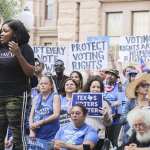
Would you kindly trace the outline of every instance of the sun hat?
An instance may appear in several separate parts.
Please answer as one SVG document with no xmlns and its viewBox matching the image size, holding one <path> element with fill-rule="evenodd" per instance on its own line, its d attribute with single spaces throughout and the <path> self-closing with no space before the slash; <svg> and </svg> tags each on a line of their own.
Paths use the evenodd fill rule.
<svg viewBox="0 0 150 150">
<path fill-rule="evenodd" d="M 129 98 L 127 99 L 131 99 L 136 98 L 135 91 L 136 87 L 142 82 L 146 82 L 146 83 L 150 84 L 150 74 L 146 73 L 142 73 L 138 75 L 137 75 L 135 79 L 136 80 L 134 80 L 130 83 L 127 85 L 126 90 L 126 96 Z M 150 90 L 149 88 L 148 97 L 150 100 Z"/>
<path fill-rule="evenodd" d="M 105 71 L 106 75 L 108 73 L 110 73 L 114 75 L 118 78 L 119 78 L 119 71 L 115 69 L 109 69 L 111 70 L 107 70 Z"/>
</svg>

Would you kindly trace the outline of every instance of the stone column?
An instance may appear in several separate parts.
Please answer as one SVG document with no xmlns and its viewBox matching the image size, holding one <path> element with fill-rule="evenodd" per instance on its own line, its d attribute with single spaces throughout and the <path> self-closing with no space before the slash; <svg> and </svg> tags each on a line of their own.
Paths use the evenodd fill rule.
<svg viewBox="0 0 150 150">
<path fill-rule="evenodd" d="M 76 28 L 76 4 L 74 0 L 59 0 L 59 6 L 58 23 L 58 42 L 59 44 L 64 43 L 62 44 L 67 43 L 73 41 L 75 41 L 76 36 L 75 32 Z"/>
<path fill-rule="evenodd" d="M 96 36 L 100 35 L 101 24 L 100 20 L 101 21 L 100 15 L 101 3 L 97 0 L 82 0 L 81 4 L 80 17 L 80 41 L 84 41 L 88 38 L 86 37 L 92 36 Z"/>
<path fill-rule="evenodd" d="M 80 41 L 85 41 L 88 35 L 89 36 L 96 36 L 100 34 L 100 11 L 101 3 L 97 0 L 59 0 L 59 4 L 58 25 L 58 42 L 61 43 L 73 42 Z"/>
</svg>

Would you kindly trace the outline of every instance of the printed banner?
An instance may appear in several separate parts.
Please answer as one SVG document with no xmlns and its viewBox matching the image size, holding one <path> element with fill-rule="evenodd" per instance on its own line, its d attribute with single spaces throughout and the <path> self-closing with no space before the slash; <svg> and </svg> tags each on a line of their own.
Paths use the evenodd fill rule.
<svg viewBox="0 0 150 150">
<path fill-rule="evenodd" d="M 74 70 L 82 71 L 89 70 L 99 70 L 105 68 L 107 68 L 108 58 L 108 45 L 109 41 L 108 38 L 103 38 L 99 41 L 94 41 L 79 43 L 72 43 L 68 45 L 64 46 L 33 46 L 34 56 L 40 60 L 42 60 L 45 66 L 44 72 L 49 73 L 54 73 L 54 62 L 58 59 L 60 59 L 64 61 L 65 67 L 65 72 L 69 73 Z"/>
<path fill-rule="evenodd" d="M 44 72 L 51 73 L 55 72 L 54 71 L 54 62 L 58 59 L 60 59 L 64 61 L 64 63 L 68 64 L 67 63 L 67 57 L 66 59 L 67 55 L 67 52 L 66 54 L 67 47 L 65 46 L 50 46 L 52 47 L 44 46 L 33 46 L 33 49 L 35 58 L 39 58 L 37 59 L 42 60 L 45 66 Z"/>
<path fill-rule="evenodd" d="M 60 115 L 60 120 L 59 118 L 60 123 L 60 127 L 64 126 L 69 123 L 71 122 L 70 115 L 65 112 L 62 111 Z"/>
<path fill-rule="evenodd" d="M 27 138 L 27 146 L 28 150 L 50 150 L 49 143 L 48 141 L 36 138 L 35 140 L 31 140 L 30 138 Z"/>
<path fill-rule="evenodd" d="M 103 94 L 101 93 L 74 93 L 73 95 L 73 99 L 72 104 L 73 106 L 78 103 L 80 103 L 84 105 L 88 110 L 88 115 L 91 116 L 96 117 L 94 116 L 99 116 L 101 115 L 99 111 L 99 108 L 102 107 L 103 98 Z"/>
</svg>

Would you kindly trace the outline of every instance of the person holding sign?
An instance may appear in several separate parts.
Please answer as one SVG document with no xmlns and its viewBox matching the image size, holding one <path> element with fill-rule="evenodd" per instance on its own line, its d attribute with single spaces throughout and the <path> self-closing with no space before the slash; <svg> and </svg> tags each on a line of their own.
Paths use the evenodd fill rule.
<svg viewBox="0 0 150 150">
<path fill-rule="evenodd" d="M 39 139 L 44 140 L 48 142 L 52 141 L 56 133 L 59 128 L 59 122 L 60 106 L 60 101 L 59 96 L 54 93 L 53 90 L 53 83 L 52 79 L 47 76 L 42 76 L 39 83 L 40 94 L 35 97 L 30 114 L 29 120 L 30 130 L 30 134 L 29 136 L 31 140 L 36 140 L 36 138 Z"/>
<path fill-rule="evenodd" d="M 77 104 L 71 108 L 70 114 L 71 118 L 71 122 L 67 125 L 62 128 L 60 128 L 55 137 L 54 148 L 56 150 L 83 150 L 83 146 L 84 144 L 88 144 L 90 146 L 90 150 L 93 150 L 97 142 L 98 138 L 97 131 L 93 128 L 92 127 L 85 123 L 86 115 L 87 117 L 87 109 L 81 104 Z"/>
<path fill-rule="evenodd" d="M 122 103 L 122 109 L 123 111 L 126 103 L 127 103 L 128 99 L 126 96 L 125 92 L 126 90 L 127 85 L 133 81 L 134 81 L 139 72 L 138 71 L 135 66 L 128 66 L 123 70 L 123 74 L 125 78 L 125 80 L 122 85 L 123 94 Z"/>
<path fill-rule="evenodd" d="M 106 126 L 109 126 L 110 125 L 112 121 L 111 112 L 111 108 L 108 102 L 104 100 L 102 102 L 102 108 L 99 108 L 100 113 L 101 111 L 102 116 L 93 117 L 91 116 L 87 116 L 86 121 L 86 123 L 90 125 L 96 129 L 98 133 L 99 140 L 95 149 L 95 150 L 99 150 L 103 144 L 105 138 L 105 134 Z M 99 76 L 91 76 L 88 80 L 83 89 L 83 92 L 99 93 L 103 93 L 104 91 L 104 87 L 103 82 Z"/>
<path fill-rule="evenodd" d="M 69 78 L 65 80 L 64 85 L 62 89 L 61 102 L 61 107 L 60 122 L 61 126 L 65 125 L 66 123 L 70 122 L 70 116 L 68 114 L 72 106 L 72 94 L 78 91 L 78 85 L 73 79 Z"/>
<path fill-rule="evenodd" d="M 117 140 L 120 130 L 121 127 L 120 122 L 120 117 L 122 113 L 122 103 L 124 100 L 124 96 L 122 84 L 121 79 L 120 81 L 119 71 L 115 69 L 110 69 L 105 71 L 106 75 L 106 77 L 104 81 L 105 92 L 104 93 L 104 98 L 110 102 L 111 104 L 112 111 L 113 117 L 113 121 L 111 126 L 107 128 L 108 130 L 108 136 L 109 138 L 112 142 L 113 146 L 117 147 Z"/>
</svg>

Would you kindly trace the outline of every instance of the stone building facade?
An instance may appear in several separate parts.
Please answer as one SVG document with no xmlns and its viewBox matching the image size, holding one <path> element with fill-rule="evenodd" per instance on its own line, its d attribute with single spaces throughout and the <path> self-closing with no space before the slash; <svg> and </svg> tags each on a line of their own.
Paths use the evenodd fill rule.
<svg viewBox="0 0 150 150">
<path fill-rule="evenodd" d="M 34 25 L 32 33 L 33 38 L 32 41 L 33 45 L 56 45 L 58 40 L 57 30 L 58 14 L 58 2 L 56 1 L 50 1 L 52 2 L 48 4 L 49 0 L 33 0 L 33 9 L 34 21 Z M 48 11 L 50 15 L 48 17 Z"/>
<path fill-rule="evenodd" d="M 150 32 L 150 0 L 33 0 L 33 11 L 35 19 L 35 25 L 33 33 L 34 37 L 33 42 L 35 44 L 43 44 L 47 45 L 61 43 L 66 43 L 74 41 L 85 41 L 89 36 L 108 35 L 112 38 L 112 44 L 115 44 L 120 36 L 127 35 L 131 35 L 146 34 Z"/>
</svg>

